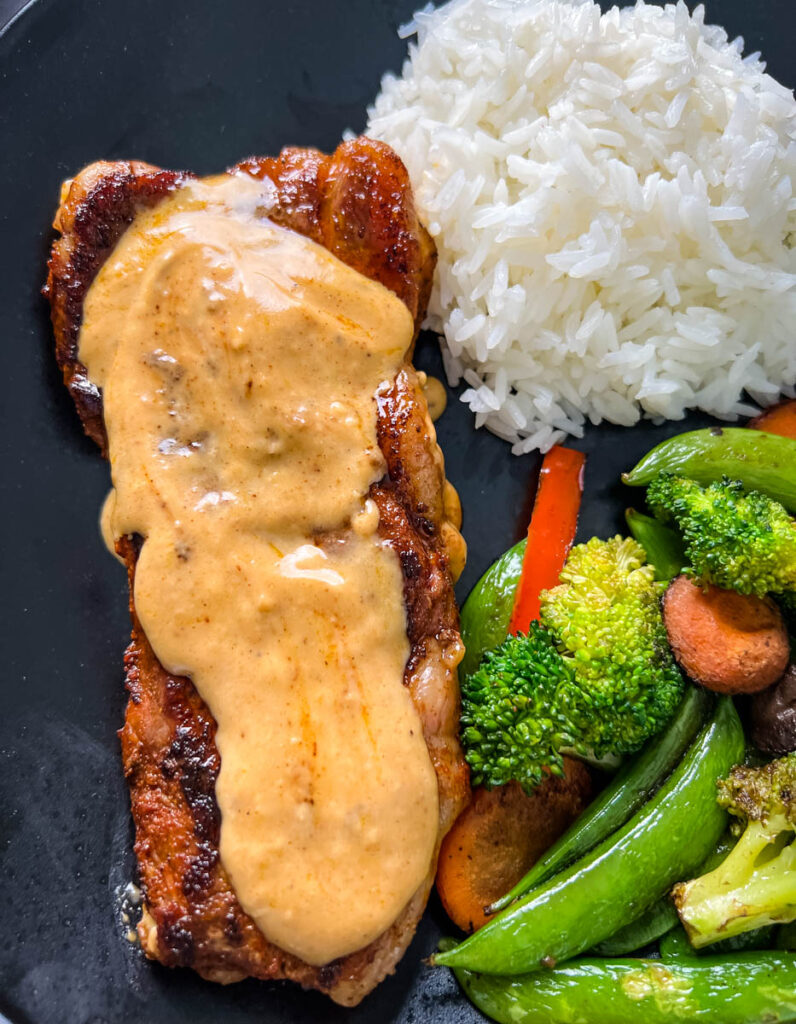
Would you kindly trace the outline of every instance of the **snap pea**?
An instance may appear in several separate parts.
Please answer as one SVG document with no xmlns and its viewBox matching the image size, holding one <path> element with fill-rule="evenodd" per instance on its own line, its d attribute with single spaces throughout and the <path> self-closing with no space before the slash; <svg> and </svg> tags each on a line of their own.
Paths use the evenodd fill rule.
<svg viewBox="0 0 796 1024">
<path fill-rule="evenodd" d="M 714 427 L 683 433 L 661 443 L 644 456 L 631 471 L 622 475 L 623 482 L 632 486 L 646 486 L 660 472 L 677 473 L 705 485 L 726 477 L 741 481 L 745 489 L 761 491 L 782 504 L 792 512 L 796 512 L 796 440 L 751 429 Z"/>
<path fill-rule="evenodd" d="M 632 509 L 627 509 L 625 515 L 628 526 L 633 537 L 645 550 L 648 562 L 655 568 L 657 580 L 668 581 L 678 575 L 687 562 L 681 537 L 678 533 L 657 520 Z"/>
<path fill-rule="evenodd" d="M 588 955 L 613 956 L 622 956 L 628 953 L 633 953 L 644 945 L 660 939 L 661 953 L 670 951 L 666 943 L 679 931 L 683 931 L 679 926 L 679 919 L 669 892 L 659 901 L 637 919 L 604 942 L 590 950 Z M 714 869 L 726 856 L 734 845 L 734 840 L 729 831 L 723 834 L 717 845 L 709 854 L 695 874 L 700 875 Z M 740 948 L 761 948 L 749 946 Z M 675 952 L 679 952 L 678 945 Z"/>
<path fill-rule="evenodd" d="M 662 958 L 680 958 L 698 962 L 723 954 L 733 954 L 775 948 L 775 926 L 768 926 L 728 938 L 699 951 L 694 949 L 682 927 L 678 926 L 665 934 L 661 939 L 659 948 Z"/>
<path fill-rule="evenodd" d="M 700 876 L 712 871 L 720 865 L 726 858 L 737 842 L 737 838 L 732 831 L 732 826 L 723 833 L 715 847 L 708 855 L 698 872 Z"/>
<path fill-rule="evenodd" d="M 477 670 L 484 653 L 500 645 L 506 637 L 521 573 L 527 538 L 524 538 L 506 552 L 487 570 L 470 593 L 461 611 L 460 627 L 462 639 L 465 646 L 465 655 L 460 665 L 460 678 L 464 678 Z"/>
<path fill-rule="evenodd" d="M 650 739 L 638 754 L 624 765 L 613 779 L 549 850 L 534 864 L 526 875 L 503 897 L 494 903 L 490 909 L 497 912 L 546 881 L 585 854 L 626 822 L 637 809 L 641 807 L 678 763 L 700 729 L 714 701 L 706 691 L 689 685 L 677 711 L 663 733 Z"/>
<path fill-rule="evenodd" d="M 634 959 L 615 960 L 579 959 L 554 969 L 513 978 L 488 976 L 456 968 L 456 976 L 465 993 L 480 1011 L 501 1024 L 578 1024 L 582 1022 L 612 1024 L 680 1024 L 684 1021 L 699 1021 L 703 1024 L 781 1024 L 796 1021 L 796 959 L 784 953 L 749 953 L 741 956 L 705 958 L 697 963 L 675 959 L 652 960 Z"/>
<path fill-rule="evenodd" d="M 622 956 L 632 953 L 654 942 L 664 936 L 678 924 L 679 919 L 671 899 L 668 894 L 659 900 L 637 918 L 609 938 L 598 944 L 589 951 L 589 956 L 611 957 Z"/>
<path fill-rule="evenodd" d="M 661 957 L 665 959 L 684 958 L 690 960 L 697 960 L 697 954 L 691 945 L 683 928 L 675 927 L 660 938 L 659 949 Z"/>
<path fill-rule="evenodd" d="M 432 960 L 439 964 L 498 974 L 515 974 L 535 970 L 546 964 L 571 958 L 611 936 L 660 898 L 676 880 L 688 877 L 700 866 L 726 826 L 727 814 L 716 802 L 715 782 L 742 758 L 744 750 L 743 730 L 730 698 L 721 698 L 713 716 L 688 749 L 679 765 L 656 793 L 625 825 L 564 871 L 504 911 L 454 949 L 439 954 Z"/>
</svg>

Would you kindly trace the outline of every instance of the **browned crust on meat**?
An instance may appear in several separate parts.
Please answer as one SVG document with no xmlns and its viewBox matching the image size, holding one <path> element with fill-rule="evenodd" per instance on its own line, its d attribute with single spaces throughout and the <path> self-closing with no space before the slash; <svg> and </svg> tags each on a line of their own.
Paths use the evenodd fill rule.
<svg viewBox="0 0 796 1024">
<path fill-rule="evenodd" d="M 278 158 L 248 158 L 232 169 L 273 180 L 279 196 L 272 219 L 315 240 L 356 270 L 388 287 L 407 305 L 419 328 L 428 303 L 436 258 L 434 244 L 415 213 L 410 181 L 402 161 L 390 147 L 363 136 L 340 145 L 331 158 L 311 149 L 285 148 Z"/>
<path fill-rule="evenodd" d="M 162 170 L 141 162 L 98 162 L 89 166 L 75 179 L 64 183 L 60 205 L 53 225 L 62 235 L 52 245 L 47 282 L 43 290 L 49 300 L 56 343 L 56 358 L 86 431 L 106 455 L 106 440 L 101 397 L 97 388 L 88 378 L 85 368 L 77 359 L 78 339 L 85 296 L 98 270 L 138 210 L 155 203 L 192 175 L 186 173 Z"/>
<path fill-rule="evenodd" d="M 214 719 L 189 679 L 170 676 L 158 662 L 138 622 L 132 597 L 138 540 L 127 536 L 117 547 L 129 570 L 133 632 L 125 663 L 129 700 L 121 736 L 124 769 L 130 786 L 140 878 L 145 898 L 145 915 L 139 930 L 146 953 L 169 966 L 191 966 L 208 979 L 228 982 L 247 976 L 290 979 L 325 992 L 343 1005 L 355 1005 L 393 968 L 411 939 L 432 885 L 435 864 L 408 906 L 386 933 L 365 949 L 320 968 L 310 966 L 268 942 L 239 903 L 218 856 L 220 817 L 214 791 L 219 768 Z M 461 808 L 468 793 L 467 773 L 457 738 L 458 706 L 456 667 L 462 651 L 447 555 L 451 539 L 459 536 L 445 517 L 444 466 L 413 369 L 408 365 L 378 399 L 378 434 L 387 465 L 387 476 L 370 491 L 380 510 L 380 533 L 395 549 L 402 565 L 411 654 L 405 677 L 421 719 L 440 787 L 440 842 Z M 361 138 L 342 145 L 331 158 L 313 150 L 286 149 L 277 159 L 252 158 L 233 168 L 274 183 L 272 219 L 325 245 L 346 263 L 391 288 L 406 303 L 418 326 L 425 310 L 434 264 L 433 243 L 416 218 L 406 171 L 397 156 L 385 145 Z M 55 225 L 63 234 L 53 245 L 46 291 L 51 302 L 58 360 L 87 432 L 106 451 L 101 399 L 76 357 L 84 296 L 99 267 L 139 208 L 154 202 L 188 177 L 137 163 L 91 165 L 67 186 Z"/>
</svg>

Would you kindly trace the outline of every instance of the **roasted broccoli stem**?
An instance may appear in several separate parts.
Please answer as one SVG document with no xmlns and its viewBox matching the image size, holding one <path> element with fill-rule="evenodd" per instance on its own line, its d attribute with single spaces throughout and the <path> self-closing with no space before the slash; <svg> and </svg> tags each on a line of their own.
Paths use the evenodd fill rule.
<svg viewBox="0 0 796 1024">
<path fill-rule="evenodd" d="M 683 477 L 660 473 L 650 484 L 647 491 L 647 501 L 655 516 L 663 522 L 674 522 L 682 532 L 691 575 L 703 582 L 742 593 L 763 596 L 770 593 L 783 594 L 796 590 L 796 524 L 782 505 L 762 493 L 752 491 L 746 492 L 740 482 L 725 478 L 706 487 Z"/>
<path fill-rule="evenodd" d="M 528 792 L 549 772 L 562 772 L 562 751 L 570 751 L 592 761 L 632 753 L 667 723 L 679 704 L 684 683 L 670 653 L 660 615 L 659 599 L 663 585 L 654 581 L 654 569 L 645 563 L 645 551 L 633 540 L 616 537 L 606 542 L 596 539 L 572 549 L 559 586 L 541 595 L 542 623 L 533 623 L 527 635 L 510 636 L 496 649 L 485 656 L 478 670 L 463 681 L 462 735 L 474 785 L 497 786 L 516 779 Z"/>
<path fill-rule="evenodd" d="M 678 884 L 673 891 L 676 907 L 693 947 L 700 948 L 731 937 L 770 925 L 796 920 L 796 752 L 758 768 L 740 764 L 732 769 L 727 779 L 720 781 L 718 802 L 738 818 L 739 839 L 724 861 L 712 871 L 692 881 Z"/>
</svg>

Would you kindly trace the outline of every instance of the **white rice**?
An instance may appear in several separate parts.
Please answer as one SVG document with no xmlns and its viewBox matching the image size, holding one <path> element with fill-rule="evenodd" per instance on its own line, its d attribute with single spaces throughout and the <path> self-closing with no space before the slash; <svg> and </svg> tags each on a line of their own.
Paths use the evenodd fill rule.
<svg viewBox="0 0 796 1024">
<path fill-rule="evenodd" d="M 757 53 L 743 59 L 741 38 L 729 43 L 724 29 L 704 24 L 703 7 L 644 5 L 602 12 L 591 0 L 452 0 L 446 7 L 419 11 L 404 34 L 417 34 L 400 78 L 387 74 L 369 116 L 368 134 L 392 144 L 408 166 L 421 213 L 438 246 L 439 262 L 427 325 L 444 335 L 443 353 L 450 382 L 468 384 L 462 396 L 481 424 L 513 443 L 515 453 L 546 449 L 569 434 L 580 436 L 586 420 L 633 424 L 641 417 L 677 419 L 695 407 L 729 420 L 755 411 L 742 392 L 764 406 L 796 385 L 796 107 L 792 93 L 767 75 Z"/>
</svg>

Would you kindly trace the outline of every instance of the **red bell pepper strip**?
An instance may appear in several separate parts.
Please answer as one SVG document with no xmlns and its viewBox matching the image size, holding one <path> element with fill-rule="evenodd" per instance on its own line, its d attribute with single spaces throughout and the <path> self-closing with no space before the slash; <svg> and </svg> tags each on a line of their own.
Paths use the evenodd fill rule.
<svg viewBox="0 0 796 1024">
<path fill-rule="evenodd" d="M 528 538 L 521 574 L 509 627 L 509 634 L 528 631 L 531 622 L 540 617 L 540 592 L 558 585 L 559 576 L 574 540 L 583 487 L 585 454 L 563 447 L 555 446 L 545 455 L 540 472 L 539 483 L 528 531 Z"/>
</svg>

